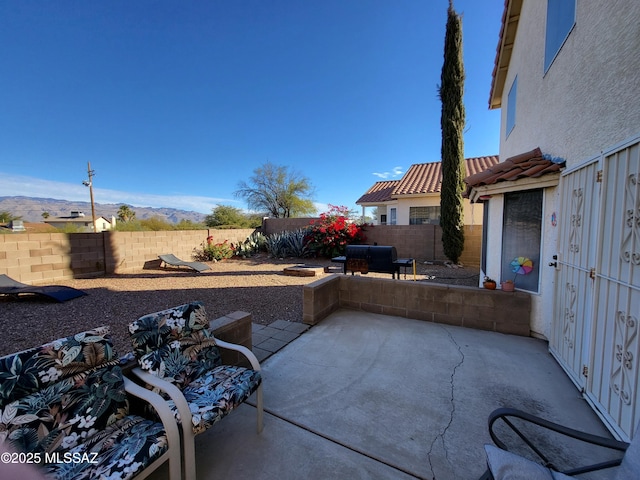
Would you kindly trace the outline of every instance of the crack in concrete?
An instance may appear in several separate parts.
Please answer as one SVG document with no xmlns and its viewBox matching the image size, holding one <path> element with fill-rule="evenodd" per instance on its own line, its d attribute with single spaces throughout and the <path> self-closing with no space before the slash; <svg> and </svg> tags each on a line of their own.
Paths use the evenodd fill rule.
<svg viewBox="0 0 640 480">
<path fill-rule="evenodd" d="M 448 463 L 453 467 L 453 464 L 450 462 L 447 448 L 445 440 L 446 433 L 452 424 L 454 419 L 456 409 L 455 400 L 455 377 L 457 369 L 464 363 L 465 357 L 460 346 L 456 341 L 451 333 L 448 329 L 441 327 L 447 334 L 450 340 L 456 347 L 460 356 L 460 361 L 454 366 L 450 376 L 451 394 L 450 393 L 451 407 L 450 414 L 448 423 L 440 433 L 436 435 L 432 443 L 428 452 L 429 467 L 432 476 L 432 480 L 436 480 L 433 463 L 431 457 L 436 443 L 440 440 L 443 449 L 445 453 L 445 457 Z"/>
</svg>

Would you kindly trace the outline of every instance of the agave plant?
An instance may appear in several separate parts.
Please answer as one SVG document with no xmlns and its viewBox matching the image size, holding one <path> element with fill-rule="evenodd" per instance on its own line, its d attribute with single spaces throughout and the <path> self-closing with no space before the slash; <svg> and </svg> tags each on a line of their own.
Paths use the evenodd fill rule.
<svg viewBox="0 0 640 480">
<path fill-rule="evenodd" d="M 265 238 L 265 243 L 267 250 L 272 257 L 277 258 L 283 258 L 287 256 L 287 245 L 286 236 L 281 233 L 273 233 Z"/>
<path fill-rule="evenodd" d="M 288 232 L 285 239 L 287 248 L 289 254 L 295 257 L 303 258 L 309 255 L 310 251 L 309 247 L 308 234 L 306 229 L 300 229 Z"/>
</svg>

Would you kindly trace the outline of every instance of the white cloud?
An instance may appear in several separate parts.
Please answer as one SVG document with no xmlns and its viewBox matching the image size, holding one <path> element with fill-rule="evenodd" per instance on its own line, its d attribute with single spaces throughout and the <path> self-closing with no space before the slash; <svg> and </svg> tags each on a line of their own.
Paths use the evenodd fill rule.
<svg viewBox="0 0 640 480">
<path fill-rule="evenodd" d="M 372 174 L 382 179 L 395 178 L 403 175 L 404 174 L 404 170 L 402 166 L 397 166 L 393 168 L 391 172 L 373 172 Z"/>
<path fill-rule="evenodd" d="M 198 196 L 178 195 L 160 195 L 95 188 L 94 193 L 95 202 L 102 204 L 123 203 L 139 207 L 171 208 L 208 213 L 219 204 L 237 203 L 236 200 Z M 50 198 L 74 201 L 89 201 L 89 193 L 87 187 L 70 183 L 50 181 L 23 176 L 1 174 L 0 179 L 0 196 L 23 196 L 41 198 Z"/>
</svg>

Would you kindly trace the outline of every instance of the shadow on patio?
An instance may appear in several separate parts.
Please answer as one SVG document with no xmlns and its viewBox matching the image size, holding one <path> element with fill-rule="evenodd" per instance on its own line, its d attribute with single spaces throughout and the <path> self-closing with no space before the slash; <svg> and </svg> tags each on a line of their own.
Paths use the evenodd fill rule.
<svg viewBox="0 0 640 480">
<path fill-rule="evenodd" d="M 481 476 L 486 467 L 483 444 L 491 443 L 485 422 L 491 411 L 500 406 L 516 407 L 578 429 L 608 436 L 607 430 L 548 352 L 546 342 L 535 339 L 349 310 L 338 310 L 263 362 L 265 425 L 262 434 L 255 433 L 255 408 L 245 404 L 216 426 L 195 438 L 198 479 L 228 478 L 281 479 L 373 479 L 473 479 Z M 564 456 L 578 460 L 589 454 L 558 446 Z M 167 478 L 161 469 L 149 477 L 156 480 Z"/>
</svg>

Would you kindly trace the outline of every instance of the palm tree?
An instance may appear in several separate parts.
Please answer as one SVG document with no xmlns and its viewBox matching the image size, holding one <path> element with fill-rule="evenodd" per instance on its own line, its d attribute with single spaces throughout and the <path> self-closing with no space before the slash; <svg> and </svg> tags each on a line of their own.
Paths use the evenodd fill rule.
<svg viewBox="0 0 640 480">
<path fill-rule="evenodd" d="M 119 207 L 119 208 L 117 216 L 118 220 L 122 222 L 129 222 L 135 219 L 135 213 L 128 205 L 124 204 Z"/>
</svg>

